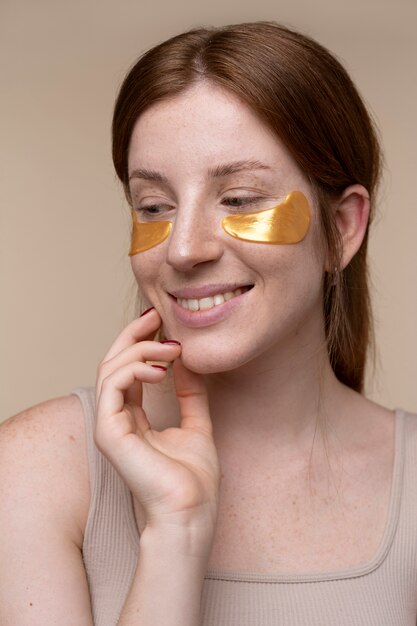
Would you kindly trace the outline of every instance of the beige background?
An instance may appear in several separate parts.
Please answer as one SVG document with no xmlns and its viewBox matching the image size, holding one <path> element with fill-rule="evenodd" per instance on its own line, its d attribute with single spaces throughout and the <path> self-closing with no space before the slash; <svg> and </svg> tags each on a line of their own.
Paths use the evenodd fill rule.
<svg viewBox="0 0 417 626">
<path fill-rule="evenodd" d="M 110 157 L 110 123 L 114 98 L 125 71 L 142 51 L 169 36 L 193 26 L 265 19 L 274 19 L 308 33 L 335 52 L 349 70 L 379 123 L 386 155 L 386 171 L 378 220 L 372 236 L 371 247 L 379 361 L 375 379 L 368 383 L 368 395 L 385 404 L 417 410 L 417 331 L 417 284 L 416 119 L 417 6 L 415 0 L 351 0 L 342 3 L 335 0 L 258 0 L 245 4 L 240 0 L 213 0 L 205 5 L 187 1 L 154 0 L 150 2 L 89 0 L 66 2 L 55 0 L 0 0 L 1 125 L 0 308 L 1 389 L 0 420 L 35 402 L 68 392 L 75 386 L 93 384 L 97 364 L 131 314 L 133 286 L 127 255 L 129 216 L 113 172 Z"/>
</svg>

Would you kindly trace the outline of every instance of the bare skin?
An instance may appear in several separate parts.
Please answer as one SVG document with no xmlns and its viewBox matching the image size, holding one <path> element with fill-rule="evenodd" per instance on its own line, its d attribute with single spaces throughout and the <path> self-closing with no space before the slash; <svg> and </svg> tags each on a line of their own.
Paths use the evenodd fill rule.
<svg viewBox="0 0 417 626">
<path fill-rule="evenodd" d="M 339 389 L 341 403 L 339 431 L 324 426 L 326 438 L 318 426 L 315 436 L 300 443 L 291 442 L 281 446 L 266 446 L 259 436 L 259 447 L 252 436 L 250 443 L 222 430 L 213 432 L 222 471 L 218 518 L 208 565 L 209 569 L 251 571 L 263 573 L 320 572 L 363 564 L 371 559 L 379 546 L 387 519 L 394 457 L 394 437 L 395 421 L 393 412 L 371 402 L 333 381 Z M 148 386 L 145 400 L 148 415 L 155 415 L 155 428 L 160 429 L 179 424 L 170 389 L 164 386 L 164 391 Z M 138 526 L 141 532 L 146 526 L 145 515 L 138 500 L 134 503 Z M 163 406 L 166 419 L 158 418 L 158 409 Z"/>
<path fill-rule="evenodd" d="M 129 156 L 133 205 L 143 219 L 170 219 L 175 226 L 168 241 L 132 258 L 132 269 L 147 300 L 157 308 L 164 321 L 165 336 L 182 341 L 181 358 L 188 367 L 203 374 L 208 389 L 213 435 L 222 471 L 218 521 L 210 563 L 211 567 L 277 571 L 315 569 L 344 565 L 343 559 L 362 561 L 373 552 L 382 533 L 392 474 L 394 415 L 342 386 L 334 377 L 325 349 L 321 283 L 327 260 L 320 243 L 317 210 L 310 186 L 287 151 L 240 101 L 212 85 L 200 84 L 172 102 L 158 104 L 140 117 L 133 132 Z M 251 196 L 275 197 L 300 189 L 309 200 L 312 211 L 312 228 L 303 242 L 292 247 L 250 245 L 232 240 L 220 230 L 218 223 L 231 197 L 246 202 Z M 169 293 L 179 288 L 224 282 L 225 277 L 237 284 L 255 284 L 239 309 L 221 322 L 194 330 L 178 318 Z M 347 264 L 360 246 L 366 227 L 369 208 L 368 194 L 362 186 L 354 185 L 344 191 L 334 209 L 343 241 L 342 267 Z M 245 160 L 256 159 L 271 169 L 238 172 L 210 182 L 208 171 L 220 164 Z M 179 419 L 171 395 L 150 387 L 146 397 L 150 412 L 164 404 L 168 424 Z M 160 173 L 167 182 L 144 179 L 134 173 L 143 169 Z M 325 425 L 326 440 L 315 430 L 318 417 Z M 271 534 L 275 542 L 275 555 L 271 553 Z M 146 208 L 152 205 L 153 214 L 146 218 Z M 346 530 L 357 528 L 356 538 Z M 252 511 L 260 512 L 255 524 Z M 140 506 L 136 512 L 141 526 Z"/>
<path fill-rule="evenodd" d="M 96 444 L 123 477 L 133 495 L 139 531 L 144 535 L 184 546 L 182 556 L 189 565 L 190 580 L 197 580 L 196 599 L 206 568 L 269 572 L 325 571 L 361 564 L 371 559 L 380 542 L 387 515 L 391 484 L 394 446 L 394 414 L 340 384 L 332 372 L 325 347 L 322 296 L 323 273 L 329 270 L 319 234 L 318 213 L 311 187 L 283 145 L 268 131 L 248 108 L 230 94 L 203 84 L 167 103 L 163 102 L 143 113 L 133 132 L 129 157 L 129 171 L 157 171 L 166 182 L 149 181 L 132 174 L 131 193 L 136 211 L 155 204 L 163 219 L 172 218 L 173 232 L 165 242 L 132 258 L 132 269 L 146 300 L 156 308 L 123 329 L 98 367 L 96 388 L 97 410 Z M 8 573 L 0 567 L 0 603 L 7 623 L 36 625 L 63 622 L 67 611 L 72 623 L 91 626 L 88 590 L 80 552 L 89 508 L 89 489 L 82 410 L 75 398 L 61 398 L 24 412 L 2 426 L 0 458 L 1 490 L 0 536 L 11 538 L 1 546 L 0 563 L 8 563 Z M 266 246 L 236 241 L 220 229 L 220 217 L 230 210 L 230 200 L 252 197 L 280 198 L 295 189 L 304 192 L 312 208 L 312 226 L 305 240 L 295 246 Z M 240 296 L 240 305 L 213 322 L 197 328 L 186 324 L 171 292 L 227 284 L 252 286 Z M 342 267 L 348 264 L 363 240 L 369 209 L 368 193 L 358 184 L 344 190 L 334 207 L 343 243 Z M 244 159 L 265 162 L 263 171 L 238 172 L 210 179 L 212 169 Z M 152 592 L 137 578 L 121 625 L 134 624 L 134 612 Z M 162 344 L 152 339 L 162 325 L 165 336 L 179 343 Z M 149 559 L 142 569 L 144 578 L 156 579 Z M 149 360 L 171 363 L 169 372 L 150 366 Z M 180 605 L 177 616 L 187 615 L 187 607 Z M 158 542 L 151 540 L 148 545 L 150 555 Z M 151 613 L 141 624 L 154 623 Z"/>
<path fill-rule="evenodd" d="M 276 452 L 273 462 L 257 444 L 239 451 L 214 433 L 222 474 L 216 527 L 211 528 L 212 513 L 194 518 L 204 529 L 193 545 L 206 567 L 227 570 L 274 572 L 326 571 L 365 563 L 373 556 L 380 541 L 387 514 L 392 473 L 393 441 L 393 413 L 348 392 L 351 397 L 341 416 L 351 420 L 351 430 L 335 451 L 330 447 L 330 468 L 317 442 L 314 447 L 311 482 L 307 481 L 310 446 L 286 445 Z M 83 415 L 78 399 L 71 397 L 53 400 L 25 412 L 2 425 L 1 434 L 2 511 L 0 526 L 8 542 L 2 545 L 2 563 L 7 565 L 7 572 L 1 569 L 0 602 L 6 624 L 10 614 L 15 624 L 66 624 L 64 615 L 84 626 L 91 626 L 88 590 L 81 555 L 82 544 L 89 507 L 89 485 L 85 446 Z M 144 402 L 149 422 L 156 431 L 178 427 L 178 416 L 169 391 L 148 384 Z M 135 503 L 139 527 L 142 533 L 147 526 L 145 510 L 136 497 Z M 175 519 L 187 525 L 192 520 L 177 510 Z"/>
</svg>

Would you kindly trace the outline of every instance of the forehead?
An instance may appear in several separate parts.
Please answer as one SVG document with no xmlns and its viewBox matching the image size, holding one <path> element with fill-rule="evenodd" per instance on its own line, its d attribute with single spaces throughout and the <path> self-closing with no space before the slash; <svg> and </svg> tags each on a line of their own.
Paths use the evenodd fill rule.
<svg viewBox="0 0 417 626">
<path fill-rule="evenodd" d="M 184 167 L 189 171 L 200 168 L 216 167 L 220 163 L 239 160 L 258 160 L 282 171 L 290 170 L 294 173 L 298 169 L 287 148 L 272 131 L 247 104 L 230 92 L 212 84 L 199 83 L 176 97 L 154 104 L 140 116 L 134 127 L 129 148 L 129 172 L 136 168 L 165 168 L 172 169 Z"/>
</svg>

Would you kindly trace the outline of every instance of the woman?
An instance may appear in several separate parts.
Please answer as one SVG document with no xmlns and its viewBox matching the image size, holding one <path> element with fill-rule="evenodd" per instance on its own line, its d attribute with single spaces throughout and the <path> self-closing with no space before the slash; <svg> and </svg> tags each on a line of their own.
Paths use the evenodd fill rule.
<svg viewBox="0 0 417 626">
<path fill-rule="evenodd" d="M 416 624 L 415 495 L 411 478 L 417 446 L 416 416 L 383 408 L 361 395 L 371 326 L 365 251 L 379 173 L 379 147 L 369 116 L 346 72 L 327 51 L 310 39 L 272 23 L 250 23 L 215 29 L 197 29 L 170 39 L 146 53 L 128 73 L 117 99 L 113 122 L 113 160 L 132 210 L 131 263 L 147 309 L 119 335 L 98 368 L 96 390 L 76 389 L 71 396 L 37 405 L 2 426 L 2 492 L 0 590 L 2 623 L 20 626 L 31 624 L 148 626 L 342 624 Z"/>
</svg>

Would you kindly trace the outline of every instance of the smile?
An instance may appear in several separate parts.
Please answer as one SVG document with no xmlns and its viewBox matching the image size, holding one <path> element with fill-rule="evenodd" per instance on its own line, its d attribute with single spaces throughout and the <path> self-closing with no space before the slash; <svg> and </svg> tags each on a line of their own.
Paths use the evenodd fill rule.
<svg viewBox="0 0 417 626">
<path fill-rule="evenodd" d="M 192 311 L 199 311 L 211 309 L 224 303 L 236 297 L 249 290 L 251 287 L 242 287 L 235 290 L 222 293 L 215 294 L 212 296 L 199 299 L 195 299 L 177 298 L 176 300 L 178 305 L 187 310 Z"/>
</svg>

